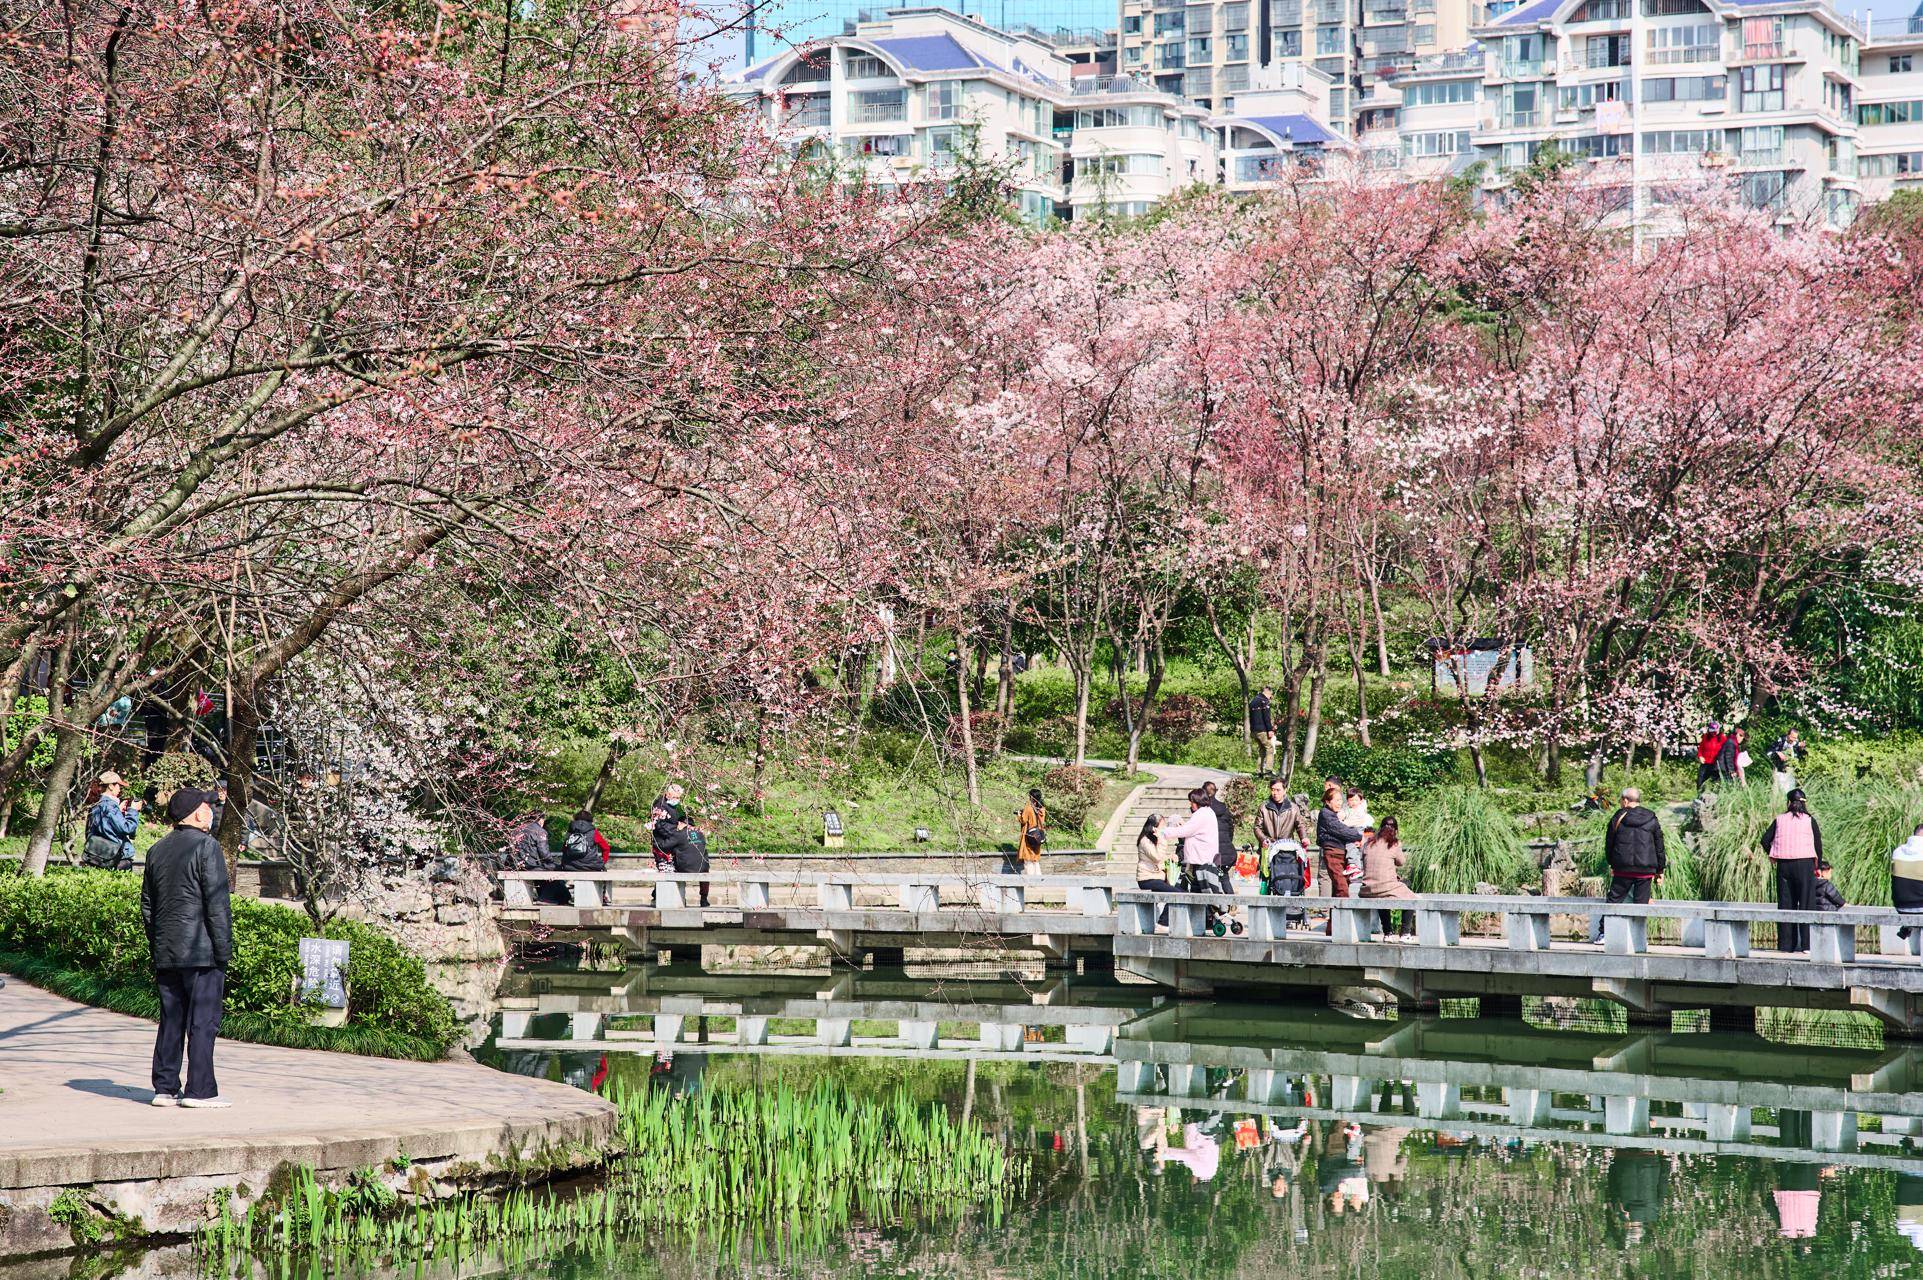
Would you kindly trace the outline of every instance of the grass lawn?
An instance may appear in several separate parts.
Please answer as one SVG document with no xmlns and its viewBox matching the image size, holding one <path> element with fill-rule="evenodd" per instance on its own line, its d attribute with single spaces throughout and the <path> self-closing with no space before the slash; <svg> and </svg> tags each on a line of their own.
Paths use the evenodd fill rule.
<svg viewBox="0 0 1923 1280">
<path fill-rule="evenodd" d="M 1013 850 L 1018 816 L 1030 787 L 1042 786 L 1049 764 L 1000 758 L 985 762 L 980 770 L 981 806 L 968 805 L 963 775 L 912 755 L 893 764 L 884 751 L 864 751 L 850 768 L 818 771 L 784 770 L 765 778 L 763 804 L 751 804 L 751 788 L 729 761 L 716 764 L 705 787 L 701 769 L 689 767 L 672 775 L 687 785 L 696 812 L 713 823 L 710 849 L 717 854 L 821 852 L 824 812 L 831 808 L 842 817 L 847 851 L 940 850 Z M 634 757 L 622 763 L 606 791 L 596 820 L 617 848 L 644 848 L 647 806 L 671 775 Z M 1091 848 L 1116 805 L 1148 774 L 1129 779 L 1111 776 L 1079 828 L 1057 817 L 1050 823 L 1051 847 L 1058 849 Z M 600 764 L 599 745 L 585 744 L 559 754 L 547 785 L 567 806 L 585 795 Z M 915 828 L 927 828 L 931 839 L 918 846 Z"/>
</svg>

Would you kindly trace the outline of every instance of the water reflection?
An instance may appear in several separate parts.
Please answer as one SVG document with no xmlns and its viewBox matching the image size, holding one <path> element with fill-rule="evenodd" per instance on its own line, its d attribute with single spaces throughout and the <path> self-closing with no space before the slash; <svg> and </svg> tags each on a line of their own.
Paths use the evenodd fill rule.
<svg viewBox="0 0 1923 1280">
<path fill-rule="evenodd" d="M 1038 1184 L 1006 1220 L 935 1237 L 904 1223 L 875 1223 L 824 1255 L 766 1257 L 767 1274 L 937 1276 L 1221 1276 L 1289 1273 L 1437 1277 L 1627 1273 L 1658 1278 L 1923 1275 L 1923 1058 L 1907 1047 L 1782 1044 L 1751 1034 L 1562 1029 L 1497 1018 L 1361 1019 L 1326 1009 L 1166 1001 L 1143 988 L 1096 979 L 914 978 L 903 974 L 721 975 L 663 968 L 618 975 L 520 974 L 505 987 L 495 1036 L 481 1053 L 502 1067 L 595 1087 L 608 1081 L 685 1090 L 826 1077 L 943 1101 L 1039 1158 Z M 579 1258 L 551 1272 L 590 1279 L 740 1273 L 705 1265 L 697 1248 Z"/>
</svg>

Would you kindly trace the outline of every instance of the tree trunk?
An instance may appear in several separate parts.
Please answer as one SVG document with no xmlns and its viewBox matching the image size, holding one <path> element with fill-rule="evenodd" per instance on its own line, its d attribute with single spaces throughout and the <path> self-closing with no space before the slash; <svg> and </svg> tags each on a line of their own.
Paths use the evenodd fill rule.
<svg viewBox="0 0 1923 1280">
<path fill-rule="evenodd" d="M 46 778 L 39 814 L 27 844 L 22 863 L 22 875 L 29 877 L 44 876 L 58 826 L 65 809 L 69 790 L 82 754 L 83 740 L 78 730 L 63 726 L 55 731 L 55 755 Z"/>
<path fill-rule="evenodd" d="M 1000 665 L 997 684 L 996 711 L 1004 726 L 1012 723 L 1013 684 L 1014 680 L 1013 657 L 1013 610 L 1012 606 L 1003 613 L 1000 641 Z"/>
<path fill-rule="evenodd" d="M 1345 627 L 1347 634 L 1346 638 L 1358 699 L 1357 731 L 1360 744 L 1365 748 L 1371 746 L 1365 669 L 1362 658 L 1363 649 L 1366 642 L 1364 631 L 1366 616 L 1359 600 L 1356 619 L 1353 624 Z M 1345 624 L 1349 620 L 1345 609 Z"/>
<path fill-rule="evenodd" d="M 610 782 L 619 763 L 626 753 L 626 749 L 619 740 L 611 736 L 608 743 L 607 752 L 582 807 L 592 813 L 597 807 L 606 786 Z M 759 767 L 757 758 L 757 777 Z"/>
<path fill-rule="evenodd" d="M 15 797 L 9 794 L 0 803 L 0 839 L 4 839 L 7 834 L 15 804 Z"/>
<path fill-rule="evenodd" d="M 1472 743 L 1468 748 L 1476 776 L 1478 787 L 1484 789 L 1488 787 L 1488 779 L 1485 760 L 1480 745 Z"/>
<path fill-rule="evenodd" d="M 980 807 L 980 792 L 970 716 L 967 639 L 958 617 L 955 634 L 956 654 L 956 686 L 961 745 L 968 799 L 971 806 Z"/>
<path fill-rule="evenodd" d="M 897 677 L 897 648 L 895 630 L 895 613 L 891 606 L 883 605 L 878 608 L 878 616 L 883 632 L 883 639 L 880 656 L 877 689 L 883 689 L 894 683 Z"/>
<path fill-rule="evenodd" d="M 1391 675 L 1389 651 L 1386 638 L 1386 625 L 1381 605 L 1379 580 L 1373 571 L 1368 574 L 1367 582 L 1374 623 L 1377 655 L 1378 674 L 1385 679 Z"/>
<path fill-rule="evenodd" d="M 1250 614 L 1245 648 L 1243 636 L 1230 637 L 1220 622 L 1213 598 L 1205 598 L 1204 605 L 1205 616 L 1218 646 L 1230 662 L 1238 681 L 1243 712 L 1240 716 L 1241 736 L 1245 752 L 1251 748 L 1252 736 L 1248 719 L 1247 708 L 1252 697 L 1251 672 L 1254 650 L 1255 616 Z"/>
<path fill-rule="evenodd" d="M 1301 764 L 1302 768 L 1312 768 L 1320 731 L 1323 701 L 1327 675 L 1326 642 L 1319 634 L 1314 646 L 1308 712 L 1308 723 L 1304 734 Z"/>
<path fill-rule="evenodd" d="M 1088 718 L 1092 686 L 1091 661 L 1083 661 L 1072 666 L 1076 698 L 1073 753 L 1074 763 L 1078 766 L 1085 766 L 1087 754 Z"/>
</svg>

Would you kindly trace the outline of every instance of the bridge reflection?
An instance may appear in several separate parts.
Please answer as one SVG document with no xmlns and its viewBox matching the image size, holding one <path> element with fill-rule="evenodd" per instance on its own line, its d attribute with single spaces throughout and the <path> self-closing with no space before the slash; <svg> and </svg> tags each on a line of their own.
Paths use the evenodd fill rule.
<svg viewBox="0 0 1923 1280">
<path fill-rule="evenodd" d="M 613 974 L 517 974 L 504 990 L 493 1052 L 515 1069 L 547 1071 L 555 1062 L 583 1078 L 603 1054 L 652 1054 L 687 1075 L 700 1069 L 687 1061 L 715 1054 L 898 1057 L 907 1059 L 1092 1064 L 1113 1072 L 1116 1103 L 1226 1119 L 1250 1116 L 1270 1130 L 1309 1121 L 1418 1127 L 1476 1142 L 1565 1144 L 1662 1152 L 1732 1155 L 1923 1173 L 1923 1049 L 1792 1046 L 1747 1033 L 1606 1032 L 1541 1028 L 1514 1018 L 1361 1018 L 1323 1007 L 1173 1001 L 1149 988 L 1096 977 L 930 979 L 880 971 L 827 975 L 721 974 L 668 967 Z"/>
</svg>

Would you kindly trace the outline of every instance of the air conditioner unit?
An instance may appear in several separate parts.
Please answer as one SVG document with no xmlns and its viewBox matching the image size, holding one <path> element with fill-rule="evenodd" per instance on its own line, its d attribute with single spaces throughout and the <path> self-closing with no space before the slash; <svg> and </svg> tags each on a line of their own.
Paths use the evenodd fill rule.
<svg viewBox="0 0 1923 1280">
<path fill-rule="evenodd" d="M 1727 110 L 1727 102 L 1709 101 L 1700 105 L 1699 114 L 1704 115 L 1717 115 L 1724 114 Z"/>
<path fill-rule="evenodd" d="M 1557 123 L 1577 123 L 1580 119 L 1580 112 L 1576 110 L 1558 110 L 1555 117 Z"/>
<path fill-rule="evenodd" d="M 890 159 L 890 167 L 897 170 L 904 170 L 914 168 L 916 161 L 910 156 L 897 156 Z"/>
</svg>

